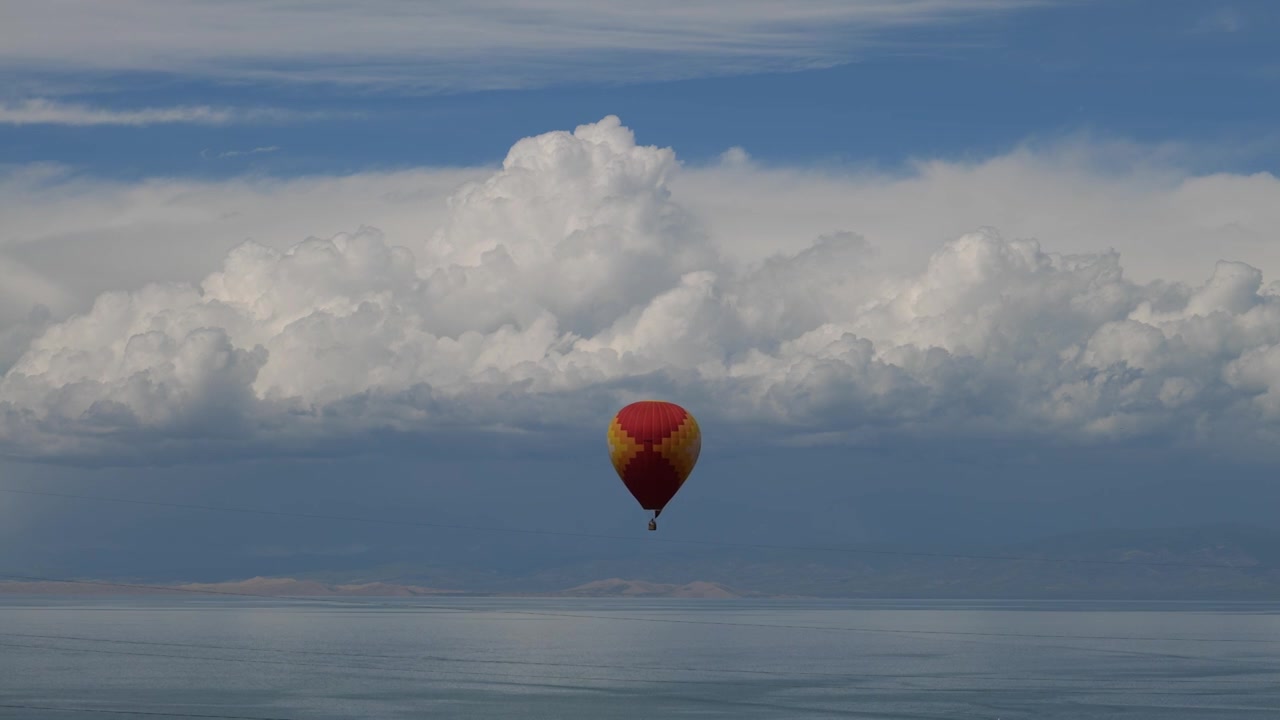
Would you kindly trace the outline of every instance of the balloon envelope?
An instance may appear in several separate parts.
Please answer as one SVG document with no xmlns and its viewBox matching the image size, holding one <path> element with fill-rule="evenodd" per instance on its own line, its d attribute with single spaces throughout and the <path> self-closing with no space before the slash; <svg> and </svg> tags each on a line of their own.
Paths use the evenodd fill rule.
<svg viewBox="0 0 1280 720">
<path fill-rule="evenodd" d="M 661 511 L 688 478 L 699 456 L 701 444 L 700 428 L 692 415 L 679 405 L 660 401 L 641 401 L 623 407 L 610 422 L 607 433 L 609 453 L 615 469 L 627 488 L 645 510 Z"/>
</svg>

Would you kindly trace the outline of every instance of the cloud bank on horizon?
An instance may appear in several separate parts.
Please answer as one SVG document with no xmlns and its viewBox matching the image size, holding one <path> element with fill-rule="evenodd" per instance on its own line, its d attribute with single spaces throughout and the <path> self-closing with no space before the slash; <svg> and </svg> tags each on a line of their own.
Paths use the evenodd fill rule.
<svg viewBox="0 0 1280 720">
<path fill-rule="evenodd" d="M 430 227 L 387 232 L 371 227 L 289 244 L 245 241 L 198 283 L 168 282 L 101 294 L 86 313 L 13 325 L 5 338 L 25 348 L 0 379 L 0 447 L 7 456 L 42 460 L 139 462 L 241 455 L 309 453 L 352 446 L 381 433 L 405 433 L 424 440 L 495 434 L 539 444 L 564 432 L 595 432 L 620 404 L 648 395 L 685 403 L 723 446 L 741 436 L 784 444 L 880 442 L 898 438 L 989 439 L 1055 443 L 1138 442 L 1265 450 L 1280 427 L 1280 296 L 1254 265 L 1227 260 L 1204 264 L 1201 282 L 1131 279 L 1116 252 L 1058 252 L 1031 239 L 982 228 L 916 244 L 927 249 L 917 264 L 886 262 L 899 249 L 848 230 L 754 244 L 724 235 L 702 209 L 714 191 L 689 185 L 700 170 L 682 168 L 671 149 L 640 145 L 616 117 L 518 141 L 499 168 L 456 189 Z M 1257 225 L 1280 191 L 1274 177 L 1173 184 L 1146 205 L 1167 206 L 1171 196 L 1213 214 L 1224 205 L 1197 200 L 1204 185 L 1254 199 L 1250 212 L 1213 220 Z M 746 214 L 779 201 L 743 193 L 737 205 Z M 741 179 L 745 158 L 735 152 L 717 171 Z"/>
</svg>

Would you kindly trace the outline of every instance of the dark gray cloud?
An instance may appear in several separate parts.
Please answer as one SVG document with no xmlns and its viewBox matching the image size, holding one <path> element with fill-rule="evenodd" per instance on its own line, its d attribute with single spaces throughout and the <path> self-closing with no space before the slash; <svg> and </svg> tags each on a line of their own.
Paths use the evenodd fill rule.
<svg viewBox="0 0 1280 720">
<path fill-rule="evenodd" d="M 0 569 L 47 575 L 213 580 L 317 571 L 388 577 L 407 571 L 441 585 L 451 578 L 478 588 L 493 580 L 589 566 L 605 576 L 641 564 L 653 572 L 688 561 L 708 572 L 729 549 L 663 541 L 688 539 L 784 546 L 863 546 L 974 552 L 1062 532 L 1124 527 L 1163 527 L 1229 522 L 1275 526 L 1271 509 L 1280 498 L 1271 468 L 1165 451 L 1051 450 L 929 442 L 861 450 L 838 448 L 731 451 L 713 444 L 686 485 L 664 513 L 658 534 L 647 533 L 644 514 L 614 475 L 601 442 L 553 457 L 529 459 L 410 459 L 381 455 L 312 460 L 268 460 L 167 468 L 92 469 L 6 464 L 4 485 L 75 494 L 475 527 L 421 527 L 143 506 L 0 493 Z M 780 562 L 854 567 L 866 557 L 806 550 Z M 734 551 L 735 562 L 764 562 L 763 550 Z M 570 533 L 564 538 L 503 530 L 546 530 Z M 574 533 L 624 536 L 618 540 L 578 537 Z"/>
</svg>

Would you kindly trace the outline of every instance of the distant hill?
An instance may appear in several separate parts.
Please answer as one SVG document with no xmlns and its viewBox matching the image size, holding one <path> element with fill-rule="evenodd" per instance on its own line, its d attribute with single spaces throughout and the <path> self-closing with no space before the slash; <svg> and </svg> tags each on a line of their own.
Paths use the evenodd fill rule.
<svg viewBox="0 0 1280 720">
<path fill-rule="evenodd" d="M 1010 546 L 914 552 L 888 547 L 841 550 L 779 549 L 682 551 L 576 563 L 491 582 L 489 588 L 499 591 L 538 589 L 545 592 L 592 583 L 600 577 L 621 577 L 678 588 L 692 582 L 712 583 L 742 595 L 868 598 L 1119 599 L 1280 599 L 1280 532 L 1259 528 L 1222 525 L 1187 528 L 1101 531 L 1054 536 Z"/>
<path fill-rule="evenodd" d="M 454 590 L 445 590 L 383 582 L 341 585 L 330 585 L 311 580 L 257 577 L 246 580 L 211 583 L 195 583 L 150 587 L 131 587 L 123 585 L 84 585 L 42 582 L 0 582 L 0 594 L 99 595 L 145 595 L 202 592 L 271 597 L 404 597 L 478 594 Z M 555 597 L 650 597 L 728 599 L 761 595 L 757 593 L 740 593 L 715 583 L 698 582 L 676 585 L 613 578 L 587 583 L 560 591 L 543 593 L 513 593 L 522 596 Z"/>
<path fill-rule="evenodd" d="M 444 590 L 412 585 L 405 585 L 383 582 L 332 585 L 310 580 L 301 580 L 290 578 L 276 578 L 256 577 L 241 581 L 214 583 L 192 583 L 175 586 L 181 590 L 210 590 L 272 596 L 353 596 L 376 597 L 401 597 L 455 594 L 460 591 Z"/>
<path fill-rule="evenodd" d="M 851 549 L 798 549 L 672 548 L 670 552 L 619 550 L 619 555 L 505 573 L 486 568 L 444 567 L 364 569 L 359 575 L 338 572 L 316 573 L 308 577 L 257 578 L 217 583 L 173 585 L 178 588 L 272 596 L 425 596 L 449 594 L 562 597 L 675 598 L 802 597 L 861 598 L 1259 600 L 1280 600 L 1280 531 L 1245 526 L 1217 525 L 1186 528 L 1096 531 L 1059 535 L 1010 546 L 917 553 L 888 547 Z M 0 582 L 0 593 L 95 594 L 152 591 L 96 586 Z"/>
<path fill-rule="evenodd" d="M 159 586 L 155 588 L 105 584 L 78 584 L 47 582 L 0 582 L 0 594 L 91 595 L 154 595 L 199 592 L 238 594 L 268 597 L 326 597 L 330 596 L 399 597 L 457 594 L 457 591 L 379 582 L 358 584 L 332 585 L 314 581 L 289 578 L 256 577 L 245 580 L 214 583 L 190 583 Z M 132 585 L 146 585 L 140 582 Z"/>
<path fill-rule="evenodd" d="M 584 597 L 656 597 L 679 598 L 728 599 L 759 595 L 761 593 L 741 593 L 716 583 L 696 581 L 681 585 L 668 584 L 612 578 L 587 583 L 552 594 L 561 596 Z"/>
</svg>

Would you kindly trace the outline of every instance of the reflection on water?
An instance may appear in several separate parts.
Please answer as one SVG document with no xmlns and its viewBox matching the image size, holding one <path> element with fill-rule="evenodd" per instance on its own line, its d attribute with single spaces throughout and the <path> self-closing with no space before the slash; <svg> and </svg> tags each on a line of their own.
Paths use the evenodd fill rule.
<svg viewBox="0 0 1280 720">
<path fill-rule="evenodd" d="M 1131 720 L 1280 717 L 1280 603 L 1053 603 L 1037 602 L 444 599 L 353 599 L 324 603 L 186 598 L 55 599 L 26 597 L 0 600 L 0 706 L 0 718 L 91 718 L 45 707 L 270 718 L 635 718 L 680 717 L 769 718 L 1126 718 Z"/>
</svg>

